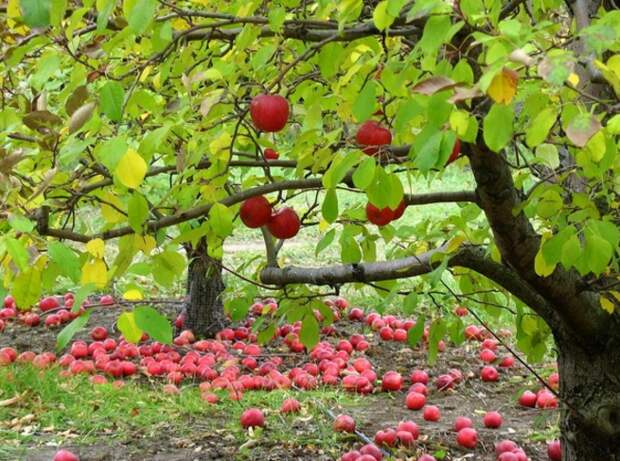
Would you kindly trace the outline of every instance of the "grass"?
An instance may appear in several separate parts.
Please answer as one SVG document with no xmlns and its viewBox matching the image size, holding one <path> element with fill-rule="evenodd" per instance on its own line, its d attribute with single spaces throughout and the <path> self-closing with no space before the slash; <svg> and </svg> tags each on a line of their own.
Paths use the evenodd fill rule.
<svg viewBox="0 0 620 461">
<path fill-rule="evenodd" d="M 210 435 L 226 434 L 235 438 L 229 441 L 235 446 L 254 446 L 250 439 L 265 438 L 272 444 L 286 445 L 294 441 L 296 445 L 312 445 L 328 451 L 337 447 L 339 435 L 333 433 L 330 422 L 317 403 L 318 400 L 328 407 L 355 404 L 360 397 L 330 389 L 298 393 L 283 391 L 245 393 L 242 402 L 232 401 L 222 392 L 220 403 L 211 406 L 200 399 L 198 386 L 186 385 L 179 395 L 163 394 L 161 381 L 151 383 L 142 378 L 135 381 L 128 380 L 123 388 L 117 389 L 110 384 L 92 385 L 84 375 L 65 378 L 59 376 L 57 368 L 42 370 L 21 364 L 0 369 L 0 401 L 18 395 L 23 395 L 18 403 L 0 408 L 0 459 L 19 459 L 26 447 L 41 444 L 59 445 L 64 443 L 86 445 L 106 443 L 120 443 L 135 442 L 136 437 L 157 440 L 162 431 L 173 434 L 178 439 L 200 431 Z M 241 414 L 247 407 L 257 407 L 265 410 L 268 428 L 247 434 L 238 423 Z M 301 401 L 303 410 L 301 415 L 283 417 L 278 410 L 283 400 L 293 395 Z M 11 424 L 21 419 L 25 424 Z"/>
</svg>

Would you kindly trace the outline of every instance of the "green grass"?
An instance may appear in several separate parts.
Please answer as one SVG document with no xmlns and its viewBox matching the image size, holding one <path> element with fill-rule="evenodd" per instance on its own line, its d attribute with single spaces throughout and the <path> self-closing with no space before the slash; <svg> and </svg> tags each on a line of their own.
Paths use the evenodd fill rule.
<svg viewBox="0 0 620 461">
<path fill-rule="evenodd" d="M 338 436 L 331 429 L 331 424 L 321 409 L 321 404 L 330 407 L 355 404 L 360 397 L 329 389 L 298 393 L 289 391 L 257 392 L 246 392 L 240 402 L 230 400 L 222 391 L 220 403 L 212 406 L 201 400 L 197 385 L 185 385 L 179 395 L 163 394 L 161 380 L 150 383 L 141 378 L 139 381 L 127 381 L 124 387 L 117 389 L 110 384 L 92 385 L 86 376 L 60 377 L 56 368 L 41 371 L 28 365 L 15 365 L 0 369 L 0 400 L 24 394 L 18 403 L 0 408 L 0 421 L 5 422 L 0 428 L 0 459 L 14 459 L 25 447 L 44 443 L 61 444 L 67 440 L 72 444 L 88 445 L 96 443 L 129 442 L 137 436 L 156 439 L 163 426 L 177 437 L 190 437 L 198 431 L 207 434 L 224 433 L 234 435 L 236 447 L 247 442 L 249 437 L 268 439 L 270 444 L 284 444 L 294 442 L 298 445 L 310 444 L 328 450 L 338 446 Z M 239 424 L 239 416 L 247 407 L 257 407 L 264 410 L 267 420 L 267 428 L 249 435 Z M 301 415 L 284 417 L 278 413 L 282 401 L 292 395 L 301 401 L 303 411 Z M 35 426 L 30 435 L 10 427 L 9 421 L 34 415 L 28 425 Z M 302 421 L 301 426 L 290 423 L 296 418 Z M 76 437 L 66 438 L 68 431 Z"/>
</svg>

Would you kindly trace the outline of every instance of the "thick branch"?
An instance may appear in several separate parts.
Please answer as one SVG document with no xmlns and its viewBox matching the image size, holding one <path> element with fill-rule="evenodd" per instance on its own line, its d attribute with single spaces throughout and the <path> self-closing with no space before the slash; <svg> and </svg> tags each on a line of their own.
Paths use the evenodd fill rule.
<svg viewBox="0 0 620 461">
<path fill-rule="evenodd" d="M 292 266 L 281 268 L 267 267 L 262 270 L 260 278 L 263 283 L 281 286 L 292 284 L 335 285 L 347 283 L 360 282 L 364 283 L 413 277 L 429 273 L 440 264 L 440 258 L 433 258 L 445 251 L 445 246 L 423 253 L 423 254 L 390 261 L 327 266 L 319 268 L 309 268 Z M 505 265 L 495 262 L 486 256 L 486 251 L 483 247 L 464 246 L 456 254 L 449 256 L 448 267 L 454 267 L 458 266 L 471 269 L 483 275 L 504 288 L 530 306 L 535 307 L 537 311 L 542 312 L 555 325 L 559 325 L 559 320 L 552 307 L 536 290 L 525 282 L 511 269 Z"/>
<path fill-rule="evenodd" d="M 515 214 L 514 210 L 521 210 L 522 199 L 514 184 L 510 168 L 501 155 L 490 151 L 480 142 L 477 146 L 473 146 L 470 155 L 470 163 L 476 180 L 479 204 L 484 211 L 495 237 L 495 241 L 504 261 L 542 296 L 549 301 L 572 329 L 596 337 L 596 332 L 605 326 L 602 309 L 598 306 L 598 297 L 592 292 L 579 292 L 579 275 L 574 271 L 567 271 L 558 266 L 552 275 L 545 277 L 537 276 L 534 267 L 534 261 L 540 245 L 540 237 L 523 211 Z M 553 319 L 548 317 L 548 313 L 538 312 L 552 325 Z M 536 305 L 529 306 L 536 310 Z"/>
</svg>

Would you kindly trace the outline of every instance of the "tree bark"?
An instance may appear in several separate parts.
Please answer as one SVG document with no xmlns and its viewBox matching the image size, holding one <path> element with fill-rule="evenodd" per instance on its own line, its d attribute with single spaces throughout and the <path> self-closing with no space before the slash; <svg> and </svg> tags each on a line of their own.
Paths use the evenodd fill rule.
<svg viewBox="0 0 620 461">
<path fill-rule="evenodd" d="M 222 294 L 225 287 L 223 282 L 221 266 L 208 256 L 206 239 L 201 239 L 195 247 L 185 247 L 189 261 L 187 280 L 187 303 L 185 312 L 186 316 L 183 328 L 191 330 L 196 336 L 211 338 L 227 324 L 223 307 Z"/>
<path fill-rule="evenodd" d="M 561 339 L 556 337 L 556 341 L 559 351 L 558 360 L 560 379 L 560 394 L 562 402 L 562 412 L 560 426 L 562 434 L 563 461 L 620 461 L 620 355 L 611 351 L 617 351 L 620 344 L 620 338 L 609 344 L 609 348 L 595 353 L 585 350 L 569 337 Z"/>
</svg>

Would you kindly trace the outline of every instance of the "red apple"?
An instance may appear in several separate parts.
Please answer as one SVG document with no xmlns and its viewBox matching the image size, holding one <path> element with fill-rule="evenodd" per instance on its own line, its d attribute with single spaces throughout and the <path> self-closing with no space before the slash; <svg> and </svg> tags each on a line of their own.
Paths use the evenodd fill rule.
<svg viewBox="0 0 620 461">
<path fill-rule="evenodd" d="M 253 408 L 245 410 L 241 416 L 240 420 L 242 427 L 246 428 L 251 427 L 263 427 L 265 424 L 265 418 L 263 412 L 259 409 Z"/>
<path fill-rule="evenodd" d="M 397 438 L 397 432 L 392 429 L 387 429 L 385 430 L 381 430 L 377 432 L 374 438 L 375 443 L 379 446 L 383 445 L 388 446 L 394 446 L 396 442 Z"/>
<path fill-rule="evenodd" d="M 92 339 L 96 341 L 102 341 L 106 339 L 108 335 L 107 329 L 104 327 L 99 326 L 93 328 L 90 333 Z"/>
<path fill-rule="evenodd" d="M 495 444 L 495 449 L 497 457 L 498 456 L 503 453 L 508 452 L 512 452 L 518 448 L 518 445 L 514 442 L 510 440 L 503 440 Z"/>
<path fill-rule="evenodd" d="M 484 366 L 481 372 L 481 377 L 482 381 L 489 382 L 495 382 L 499 380 L 499 374 L 495 367 L 491 366 Z"/>
<path fill-rule="evenodd" d="M 501 454 L 500 454 L 497 459 L 499 461 L 519 461 L 519 459 L 515 453 L 511 452 L 505 452 Z"/>
<path fill-rule="evenodd" d="M 412 383 L 417 383 L 428 384 L 429 379 L 428 374 L 428 373 L 422 370 L 414 370 L 411 374 L 410 379 Z"/>
<path fill-rule="evenodd" d="M 483 423 L 485 427 L 495 429 L 501 427 L 502 423 L 502 418 L 501 414 L 495 411 L 490 411 L 485 414 L 483 418 Z"/>
<path fill-rule="evenodd" d="M 103 295 L 99 300 L 99 304 L 108 306 L 116 304 L 114 298 L 110 295 Z"/>
<path fill-rule="evenodd" d="M 376 445 L 372 444 L 367 444 L 360 448 L 360 452 L 362 456 L 357 460 L 359 461 L 362 459 L 363 455 L 367 455 L 371 456 L 377 461 L 381 461 L 383 457 L 383 455 L 381 451 Z"/>
<path fill-rule="evenodd" d="M 407 330 L 401 328 L 397 328 L 394 332 L 393 339 L 398 342 L 406 342 L 407 340 Z"/>
<path fill-rule="evenodd" d="M 457 432 L 464 428 L 471 427 L 469 428 L 473 427 L 473 423 L 471 419 L 467 417 L 458 416 L 455 420 L 454 426 L 454 430 Z"/>
<path fill-rule="evenodd" d="M 349 312 L 348 316 L 349 320 L 356 321 L 362 321 L 364 318 L 364 313 L 362 309 L 356 308 L 352 308 Z"/>
<path fill-rule="evenodd" d="M 446 163 L 446 166 L 455 161 L 459 157 L 460 153 L 461 144 L 460 139 L 456 138 L 451 154 Z"/>
<path fill-rule="evenodd" d="M 268 223 L 271 218 L 272 212 L 272 207 L 267 199 L 263 196 L 256 196 L 248 199 L 243 202 L 240 208 L 240 218 L 245 225 L 250 228 L 258 228 Z"/>
<path fill-rule="evenodd" d="M 16 303 L 14 297 L 11 295 L 7 295 L 4 299 L 4 307 L 7 308 L 16 308 Z"/>
<path fill-rule="evenodd" d="M 520 405 L 527 407 L 534 408 L 536 405 L 537 399 L 537 395 L 533 392 L 527 390 L 522 393 L 523 394 L 519 397 L 518 401 Z"/>
<path fill-rule="evenodd" d="M 483 362 L 487 363 L 491 363 L 495 361 L 497 358 L 496 354 L 491 350 L 489 349 L 483 349 L 480 353 L 480 358 Z"/>
<path fill-rule="evenodd" d="M 418 426 L 415 422 L 408 420 L 404 421 L 401 421 L 397 426 L 396 431 L 398 432 L 403 431 L 410 432 L 414 437 L 416 440 L 419 436 L 419 428 Z"/>
<path fill-rule="evenodd" d="M 513 366 L 514 366 L 515 361 L 514 357 L 510 356 L 504 356 L 501 361 L 499 365 L 500 367 L 505 368 L 509 368 Z"/>
<path fill-rule="evenodd" d="M 461 306 L 457 306 L 454 310 L 455 315 L 462 317 L 467 316 L 469 311 L 468 310 L 466 307 Z"/>
<path fill-rule="evenodd" d="M 382 381 L 382 390 L 387 391 L 400 391 L 403 383 L 403 377 L 398 373 L 393 371 L 389 371 L 384 374 Z"/>
<path fill-rule="evenodd" d="M 73 453 L 67 450 L 63 449 L 62 449 L 55 453 L 52 461 L 79 461 L 79 457 Z"/>
<path fill-rule="evenodd" d="M 43 298 L 39 303 L 39 307 L 43 312 L 48 311 L 51 309 L 55 309 L 60 306 L 60 304 L 57 299 L 53 296 L 48 296 L 47 298 Z"/>
<path fill-rule="evenodd" d="M 554 394 L 549 391 L 545 389 L 540 392 L 537 397 L 536 407 L 543 409 L 553 408 L 557 408 L 558 404 L 557 400 Z"/>
<path fill-rule="evenodd" d="M 409 432 L 405 431 L 399 431 L 395 434 L 398 440 L 403 446 L 408 447 L 412 446 L 414 444 L 415 440 L 414 436 Z"/>
<path fill-rule="evenodd" d="M 406 400 L 405 402 L 408 409 L 413 410 L 420 410 L 425 405 L 426 399 L 425 395 L 415 392 L 411 392 L 406 396 Z"/>
<path fill-rule="evenodd" d="M 301 225 L 300 220 L 295 210 L 289 207 L 284 207 L 272 215 L 267 225 L 269 230 L 273 236 L 279 239 L 288 239 L 297 235 Z"/>
<path fill-rule="evenodd" d="M 426 407 L 425 405 L 423 412 L 423 416 L 424 420 L 428 421 L 435 422 L 440 420 L 440 411 L 438 407 L 433 405 L 427 405 Z"/>
<path fill-rule="evenodd" d="M 290 398 L 285 400 L 282 404 L 280 411 L 282 413 L 296 413 L 300 411 L 301 407 L 301 405 L 299 401 L 293 398 Z"/>
<path fill-rule="evenodd" d="M 471 449 L 475 448 L 477 444 L 477 431 L 472 428 L 462 428 L 457 434 L 457 443 L 461 446 Z"/>
<path fill-rule="evenodd" d="M 276 160 L 280 157 L 279 156 L 278 152 L 271 148 L 266 148 L 264 151 L 264 158 L 267 160 Z"/>
<path fill-rule="evenodd" d="M 389 145 L 392 140 L 392 136 L 390 130 L 381 126 L 378 122 L 372 121 L 365 121 L 359 128 L 356 134 L 356 140 L 359 145 L 364 146 L 369 146 L 362 149 L 368 155 L 374 155 L 378 153 L 380 146 Z"/>
<path fill-rule="evenodd" d="M 366 206 L 366 215 L 369 222 L 378 226 L 384 226 L 390 223 L 394 218 L 394 211 L 387 207 L 380 209 L 374 205 L 369 202 Z"/>
<path fill-rule="evenodd" d="M 346 453 L 341 456 L 340 461 L 358 461 L 362 455 L 359 451 L 355 450 Z"/>
<path fill-rule="evenodd" d="M 422 456 L 418 458 L 418 461 L 436 461 L 436 458 L 431 455 L 427 454 L 423 454 Z"/>
<path fill-rule="evenodd" d="M 348 432 L 353 433 L 355 430 L 356 424 L 354 419 L 350 416 L 341 414 L 337 416 L 333 424 L 333 429 L 337 432 Z"/>
<path fill-rule="evenodd" d="M 285 98 L 279 95 L 260 94 L 253 98 L 250 105 L 250 114 L 255 127 L 260 130 L 267 132 L 276 132 L 282 130 L 285 126 L 289 117 L 289 103 Z"/>
<path fill-rule="evenodd" d="M 547 449 L 548 456 L 550 461 L 561 461 L 562 457 L 561 445 L 559 440 L 556 440 L 548 442 Z"/>
</svg>

